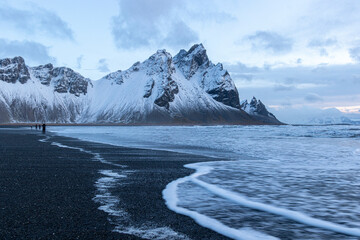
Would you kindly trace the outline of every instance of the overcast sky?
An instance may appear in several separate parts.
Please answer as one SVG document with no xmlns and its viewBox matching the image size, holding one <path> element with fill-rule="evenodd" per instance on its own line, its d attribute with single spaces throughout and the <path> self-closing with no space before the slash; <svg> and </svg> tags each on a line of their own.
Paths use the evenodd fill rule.
<svg viewBox="0 0 360 240">
<path fill-rule="evenodd" d="M 98 79 L 110 72 L 130 67 L 134 62 L 145 60 L 158 49 L 167 49 L 173 56 L 182 48 L 187 49 L 196 43 L 203 43 L 213 63 L 222 62 L 229 71 L 238 88 L 241 100 L 255 96 L 260 99 L 274 111 L 321 109 L 335 107 L 344 112 L 360 113 L 360 0 L 275 0 L 271 1 L 265 0 L 175 0 L 50 0 L 0 0 L 0 58 L 22 55 L 29 66 L 38 65 L 50 62 L 57 66 L 67 66 L 94 80 Z"/>
</svg>

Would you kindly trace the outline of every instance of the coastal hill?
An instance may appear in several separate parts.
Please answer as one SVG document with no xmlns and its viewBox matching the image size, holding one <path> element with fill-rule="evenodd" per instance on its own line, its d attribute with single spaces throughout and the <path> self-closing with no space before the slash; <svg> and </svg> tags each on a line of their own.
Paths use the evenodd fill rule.
<svg viewBox="0 0 360 240">
<path fill-rule="evenodd" d="M 210 61 L 202 44 L 196 44 L 187 51 L 183 50 L 173 57 L 165 50 L 159 50 L 142 63 L 138 62 L 125 71 L 120 70 L 107 75 L 97 81 L 93 81 L 66 67 L 55 67 L 51 64 L 30 67 L 26 65 L 23 57 L 8 58 L 0 60 L 0 123 L 19 123 L 36 122 L 63 123 L 164 124 L 280 124 L 276 117 L 267 111 L 261 101 L 241 104 L 238 92 L 232 79 L 221 63 L 215 65 Z"/>
</svg>

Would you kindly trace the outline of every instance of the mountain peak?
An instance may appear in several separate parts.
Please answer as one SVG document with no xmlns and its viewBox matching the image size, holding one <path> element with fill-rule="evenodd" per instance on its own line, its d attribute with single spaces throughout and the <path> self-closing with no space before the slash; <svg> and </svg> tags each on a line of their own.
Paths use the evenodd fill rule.
<svg viewBox="0 0 360 240">
<path fill-rule="evenodd" d="M 17 81 L 23 84 L 27 82 L 30 78 L 30 75 L 27 67 L 23 58 L 19 56 L 12 58 L 10 58 L 0 59 L 0 80 L 10 83 L 16 83 Z"/>
<path fill-rule="evenodd" d="M 278 121 L 274 115 L 267 110 L 265 106 L 261 101 L 262 100 L 257 100 L 256 97 L 253 97 L 250 102 L 249 104 L 247 100 L 245 100 L 241 101 L 241 109 L 248 113 L 248 114 L 257 118 L 259 118 L 265 122 L 272 121 Z"/>
<path fill-rule="evenodd" d="M 159 50 L 143 63 L 144 67 L 146 67 L 146 71 L 147 75 L 151 75 L 163 73 L 166 75 L 168 75 L 172 74 L 175 70 L 172 62 L 172 58 L 171 54 L 164 49 L 160 50 Z"/>
<path fill-rule="evenodd" d="M 6 65 L 11 63 L 16 64 L 14 63 L 25 64 L 25 60 L 20 56 L 16 56 L 12 58 L 10 58 L 0 59 L 0 66 Z"/>
<path fill-rule="evenodd" d="M 170 53 L 165 50 L 167 49 L 159 49 L 161 50 L 157 50 L 157 52 L 150 56 L 148 60 L 154 61 L 162 59 L 162 60 L 167 59 L 172 59 L 172 57 Z"/>
<path fill-rule="evenodd" d="M 206 53 L 206 50 L 203 45 L 202 43 L 198 44 L 195 44 L 189 49 L 188 54 L 190 54 L 194 52 L 201 52 L 205 51 Z"/>
<path fill-rule="evenodd" d="M 183 73 L 187 79 L 190 79 L 196 72 L 199 68 L 206 68 L 210 66 L 210 62 L 206 52 L 206 50 L 202 44 L 195 44 L 187 51 L 182 49 L 174 58 L 174 63 L 177 64 L 180 69 Z"/>
<path fill-rule="evenodd" d="M 254 95 L 250 102 L 250 105 L 255 106 L 258 104 L 258 101 Z"/>
</svg>

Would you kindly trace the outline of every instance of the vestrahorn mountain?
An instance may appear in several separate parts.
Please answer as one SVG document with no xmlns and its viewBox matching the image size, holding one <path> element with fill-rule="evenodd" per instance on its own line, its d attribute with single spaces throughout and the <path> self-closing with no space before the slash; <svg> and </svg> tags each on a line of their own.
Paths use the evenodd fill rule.
<svg viewBox="0 0 360 240">
<path fill-rule="evenodd" d="M 183 50 L 173 57 L 165 50 L 159 50 L 142 63 L 138 62 L 124 72 L 120 70 L 109 74 L 97 81 L 93 81 L 66 67 L 54 67 L 50 64 L 33 67 L 27 66 L 22 57 L 8 58 L 0 60 L 0 123 L 48 122 L 55 123 L 103 123 L 128 124 L 281 124 L 273 115 L 268 113 L 263 103 L 252 105 L 252 111 L 244 112 L 248 108 L 241 109 L 239 95 L 235 85 L 230 76 L 221 63 L 215 65 L 210 61 L 202 44 L 196 44 L 187 51 Z"/>
</svg>

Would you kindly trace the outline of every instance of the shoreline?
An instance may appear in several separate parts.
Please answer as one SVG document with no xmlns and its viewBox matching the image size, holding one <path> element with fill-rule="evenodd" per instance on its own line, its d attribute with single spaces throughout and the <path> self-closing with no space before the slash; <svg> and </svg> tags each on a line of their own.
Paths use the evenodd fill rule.
<svg viewBox="0 0 360 240">
<path fill-rule="evenodd" d="M 228 126 L 276 126 L 289 125 L 285 123 L 276 124 L 274 123 L 262 123 L 258 122 L 250 123 L 230 123 L 222 122 L 205 124 L 207 123 L 190 123 L 185 122 L 181 123 L 129 123 L 53 123 L 49 122 L 51 123 L 46 123 L 47 126 L 217 126 L 221 125 Z M 6 127 L 10 126 L 15 127 L 28 127 L 32 126 L 36 124 L 42 124 L 42 122 L 24 122 L 22 123 L 0 123 L 0 127 Z"/>
<path fill-rule="evenodd" d="M 1 215 L 5 216 L 0 220 L 3 228 L 0 232 L 0 236 L 19 239 L 31 236 L 35 238 L 45 238 L 50 235 L 54 238 L 82 238 L 98 236 L 103 239 L 140 239 L 147 236 L 147 232 L 154 234 L 166 228 L 191 239 L 229 239 L 225 237 L 199 225 L 191 218 L 178 214 L 168 209 L 162 196 L 162 192 L 169 183 L 179 178 L 192 174 L 193 170 L 182 167 L 186 164 L 213 160 L 208 157 L 156 150 L 148 150 L 115 146 L 83 141 L 72 138 L 62 137 L 49 133 L 44 135 L 39 132 L 28 130 L 16 131 L 0 129 L 1 134 L 0 141 L 1 151 L 6 152 L 0 158 L 5 175 L 2 179 L 1 184 L 6 190 L 2 202 L 6 202 L 5 207 L 0 208 Z M 99 209 L 100 204 L 94 200 L 97 190 L 95 184 L 99 179 L 104 178 L 104 171 L 128 171 L 126 178 L 119 178 L 120 184 L 110 191 L 119 198 L 121 207 L 128 215 L 127 224 L 131 227 L 140 229 L 136 237 L 129 232 L 123 231 L 119 233 L 113 231 L 118 223 L 116 218 Z M 128 166 L 124 169 L 117 166 L 94 161 L 89 152 L 96 153 L 107 161 Z M 53 141 L 72 148 L 63 148 L 51 144 Z M 38 142 L 45 136 L 50 136 L 50 141 Z M 64 201 L 70 204 L 65 207 L 55 203 Z M 45 205 L 38 204 L 40 198 L 48 201 Z M 38 216 L 30 216 L 34 211 L 39 212 Z M 63 225 L 68 225 L 69 232 L 64 230 Z M 88 152 L 81 152 L 76 148 L 83 148 Z M 21 195 L 21 198 L 14 198 L 14 195 Z M 22 142 L 20 147 L 15 143 Z M 18 179 L 19 172 L 23 177 Z M 44 181 L 38 181 L 39 176 Z M 84 201 L 79 203 L 79 197 Z M 74 184 L 78 181 L 83 184 Z M 70 218 L 65 215 L 74 216 Z M 18 180 L 19 184 L 14 185 Z"/>
</svg>

